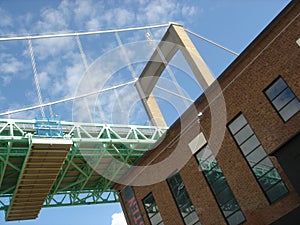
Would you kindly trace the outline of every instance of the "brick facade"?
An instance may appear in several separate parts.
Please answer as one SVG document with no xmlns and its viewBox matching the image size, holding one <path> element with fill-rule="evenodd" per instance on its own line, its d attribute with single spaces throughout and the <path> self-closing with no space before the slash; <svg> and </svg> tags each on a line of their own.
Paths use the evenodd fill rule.
<svg viewBox="0 0 300 225">
<path fill-rule="evenodd" d="M 267 153 L 270 154 L 300 132 L 300 111 L 286 122 L 282 120 L 265 95 L 264 90 L 280 75 L 300 100 L 300 48 L 296 42 L 300 37 L 300 1 L 292 1 L 221 75 L 217 80 L 222 90 L 226 105 L 226 122 L 228 123 L 241 111 L 251 126 Z M 172 126 L 168 131 L 163 141 L 151 151 L 147 152 L 138 165 L 154 165 L 170 157 L 175 149 L 180 149 L 180 154 L 174 158 L 174 164 L 178 164 L 177 168 L 182 178 L 202 225 L 226 224 L 226 221 L 206 180 L 195 158 L 191 153 L 188 145 L 195 136 L 202 131 L 207 140 L 210 139 L 212 118 L 218 121 L 218 113 L 223 113 L 214 107 L 218 107 L 218 101 L 222 100 L 216 90 L 217 85 L 215 81 L 207 90 L 205 95 L 199 97 L 194 104 L 197 110 L 203 114 L 200 120 L 200 126 L 192 108 L 188 109 Z M 281 167 L 275 156 L 270 155 L 271 159 L 288 188 L 289 193 L 274 203 L 270 204 L 259 185 L 240 150 L 229 131 L 226 127 L 225 134 L 220 150 L 216 152 L 213 148 L 218 164 L 222 169 L 229 185 L 246 218 L 245 224 L 271 224 L 293 210 L 300 206 L 300 200 L 299 195 Z M 136 179 L 149 177 L 150 183 L 152 178 L 163 177 L 158 183 L 132 187 L 146 225 L 150 224 L 141 200 L 152 192 L 165 225 L 184 224 L 165 179 L 170 175 L 174 165 L 163 164 L 164 167 L 158 165 L 155 173 L 150 173 L 146 170 L 138 175 Z M 206 97 L 217 98 L 209 107 Z M 128 208 L 126 204 L 121 201 L 124 212 L 127 215 Z M 128 224 L 134 224 L 130 216 L 126 215 Z M 133 170 L 128 177 L 134 177 L 138 173 Z M 180 163 L 180 158 L 184 158 L 185 163 Z M 116 185 L 117 189 L 122 190 L 121 185 Z M 221 132 L 222 127 L 215 128 Z M 213 136 L 210 143 L 214 144 Z M 124 199 L 121 191 L 120 198 Z M 210 114 L 214 111 L 213 118 Z"/>
</svg>

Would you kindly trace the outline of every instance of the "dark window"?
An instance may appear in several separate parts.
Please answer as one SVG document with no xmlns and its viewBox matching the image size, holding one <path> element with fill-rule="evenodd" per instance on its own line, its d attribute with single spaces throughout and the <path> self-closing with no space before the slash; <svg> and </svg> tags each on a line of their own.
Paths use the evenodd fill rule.
<svg viewBox="0 0 300 225">
<path fill-rule="evenodd" d="M 288 189 L 282 180 L 277 170 L 269 158 L 263 147 L 250 126 L 242 113 L 228 125 L 228 127 L 236 142 L 240 148 L 242 153 L 245 157 L 254 174 L 267 198 L 272 203 L 287 193 Z M 280 86 L 275 86 L 279 89 L 280 89 Z"/>
<path fill-rule="evenodd" d="M 240 224 L 245 221 L 245 218 L 238 203 L 237 202 L 229 186 L 223 173 L 210 149 L 208 145 L 207 145 L 199 151 L 200 152 L 196 154 L 196 158 L 206 178 L 207 182 L 208 182 L 220 208 L 229 225 L 235 225 Z"/>
<path fill-rule="evenodd" d="M 186 190 L 186 189 L 181 177 L 180 176 L 178 172 L 171 177 L 167 179 L 169 186 L 174 197 L 178 208 L 181 214 L 184 221 L 184 224 L 189 225 L 201 225 L 201 224 L 198 217 L 196 213 L 193 205 Z"/>
<path fill-rule="evenodd" d="M 146 211 L 151 224 L 152 225 L 163 225 L 162 217 L 161 216 L 158 208 L 155 201 L 152 193 L 151 192 L 148 196 L 143 199 L 143 204 Z"/>
<path fill-rule="evenodd" d="M 284 121 L 288 120 L 300 110 L 300 102 L 296 95 L 294 94 L 282 77 L 280 77 L 264 91 L 267 97 L 270 101 L 276 110 L 280 115 Z"/>
</svg>

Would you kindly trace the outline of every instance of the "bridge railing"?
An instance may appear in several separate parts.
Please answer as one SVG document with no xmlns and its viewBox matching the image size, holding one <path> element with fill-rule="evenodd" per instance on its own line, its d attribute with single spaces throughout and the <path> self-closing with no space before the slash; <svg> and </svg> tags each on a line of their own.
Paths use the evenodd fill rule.
<svg viewBox="0 0 300 225">
<path fill-rule="evenodd" d="M 164 133 L 169 128 L 165 127 L 133 125 L 117 125 L 109 124 L 87 123 L 83 123 L 60 121 L 53 119 L 24 120 L 5 119 L 0 119 L 0 137 L 26 137 L 27 134 L 31 134 L 34 137 L 55 137 L 72 138 L 72 140 L 84 142 L 87 141 L 91 142 L 106 141 L 128 143 L 155 143 Z"/>
</svg>

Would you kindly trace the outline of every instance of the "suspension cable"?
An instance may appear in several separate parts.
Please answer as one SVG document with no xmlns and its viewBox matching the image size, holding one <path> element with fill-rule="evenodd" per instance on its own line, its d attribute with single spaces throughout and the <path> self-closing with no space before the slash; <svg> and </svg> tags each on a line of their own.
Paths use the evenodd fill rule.
<svg viewBox="0 0 300 225">
<path fill-rule="evenodd" d="M 84 35 L 103 34 L 108 33 L 123 32 L 128 31 L 143 30 L 149 28 L 157 28 L 169 26 L 170 25 L 169 23 L 167 24 L 154 25 L 139 27 L 128 28 L 118 29 L 107 30 L 93 31 L 84 32 L 72 33 L 64 33 L 58 34 L 40 35 L 36 35 L 30 36 L 30 40 L 31 39 L 39 39 L 48 38 L 65 37 L 80 36 Z M 18 36 L 16 37 L 6 37 L 0 38 L 0 41 L 4 41 L 23 40 L 27 40 L 29 37 L 27 36 Z"/>
<path fill-rule="evenodd" d="M 156 88 L 161 90 L 165 92 L 178 97 L 188 101 L 191 103 L 194 101 L 191 99 L 176 93 L 164 88 L 159 86 L 160 85 L 156 85 Z"/>
<path fill-rule="evenodd" d="M 219 44 L 206 38 L 204 38 L 204 37 L 197 34 L 187 29 L 185 29 L 185 31 L 205 41 L 218 47 L 236 56 L 239 56 L 239 54 Z"/>
<path fill-rule="evenodd" d="M 83 98 L 94 95 L 104 92 L 112 90 L 118 88 L 123 87 L 128 85 L 133 84 L 136 82 L 136 79 L 119 85 L 117 85 L 107 88 L 91 92 L 77 96 L 70 97 L 55 101 L 47 103 L 45 103 L 33 106 L 21 108 L 16 110 L 7 111 L 7 112 L 0 113 L 0 116 L 4 116 L 13 114 L 17 113 L 31 110 L 36 109 L 42 107 L 53 105 L 70 101 L 78 99 Z"/>
<path fill-rule="evenodd" d="M 57 37 L 70 37 L 75 36 L 81 55 L 85 69 L 88 66 L 85 55 L 83 51 L 82 46 L 79 39 L 79 36 L 86 35 L 100 34 L 111 33 L 115 33 L 119 44 L 121 48 L 124 48 L 120 39 L 117 32 L 131 31 L 138 30 L 145 30 L 153 28 L 158 28 L 168 26 L 173 23 L 167 23 L 169 24 L 164 24 L 148 26 L 110 30 L 94 31 L 75 33 L 54 34 L 44 35 L 27 36 L 7 37 L 0 38 L 0 41 L 26 40 L 28 40 L 29 49 L 31 60 L 31 62 L 34 74 L 34 79 L 39 101 L 38 105 L 22 108 L 15 110 L 0 113 L 0 116 L 9 115 L 17 113 L 34 109 L 40 108 L 42 116 L 45 117 L 44 107 L 47 106 L 51 107 L 51 106 L 56 104 L 74 100 L 79 98 L 83 98 L 92 95 L 111 90 L 127 85 L 131 84 L 136 82 L 136 75 L 130 63 L 127 65 L 130 71 L 134 78 L 134 80 L 128 82 L 123 84 L 100 90 L 77 96 L 66 98 L 60 100 L 47 103 L 43 103 L 42 98 L 41 91 L 38 79 L 38 74 L 37 72 L 35 59 L 32 47 L 32 39 L 54 38 Z M 225 47 L 199 35 L 189 30 L 185 29 L 185 31 L 195 36 L 228 52 L 236 56 L 240 55 L 239 54 Z M 188 101 L 191 100 L 182 95 L 183 96 L 175 95 Z M 129 60 L 127 55 L 125 53 L 125 59 Z M 159 88 L 164 91 L 166 90 L 160 87 Z M 52 110 L 50 107 L 50 112 L 52 115 Z M 173 91 L 172 94 L 176 94 Z"/>
</svg>

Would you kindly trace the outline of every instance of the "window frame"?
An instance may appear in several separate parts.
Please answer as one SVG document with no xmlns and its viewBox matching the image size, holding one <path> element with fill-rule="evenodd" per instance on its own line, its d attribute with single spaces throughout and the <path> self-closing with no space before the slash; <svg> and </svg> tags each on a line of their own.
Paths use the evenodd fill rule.
<svg viewBox="0 0 300 225">
<path fill-rule="evenodd" d="M 262 192 L 270 205 L 274 204 L 281 199 L 288 195 L 290 192 L 289 188 L 288 188 L 278 171 L 278 169 L 274 164 L 270 158 L 270 154 L 266 152 L 264 148 L 263 148 L 266 153 L 266 157 L 260 160 L 252 167 L 251 166 L 247 159 L 247 156 L 253 152 L 256 149 L 260 146 L 264 147 L 262 145 L 262 144 L 254 131 L 254 130 L 250 125 L 247 119 L 244 114 L 240 111 L 237 115 L 232 118 L 226 125 L 229 132 L 240 153 L 244 159 L 256 182 L 259 186 Z M 230 124 L 237 119 L 240 115 L 243 115 L 247 123 L 253 131 L 254 134 L 258 140 L 260 144 L 261 145 L 256 146 L 251 152 L 246 155 L 243 152 L 240 146 L 236 140 L 233 133 L 231 131 L 229 127 Z M 264 175 L 268 173 L 275 168 L 282 179 L 272 186 L 272 187 L 265 191 L 262 185 L 259 181 L 259 179 L 256 175 L 253 170 L 253 168 L 261 162 L 268 157 L 271 162 L 272 162 L 273 168 L 269 169 Z M 274 201 L 271 201 L 268 196 L 266 192 L 270 190 L 277 185 L 281 180 L 287 190 L 287 192 L 278 198 Z M 244 126 L 238 130 L 235 134 L 239 132 L 246 125 L 242 125 Z M 244 141 L 242 144 L 246 143 Z M 260 178 L 263 177 L 262 175 Z"/>
<path fill-rule="evenodd" d="M 244 221 L 242 221 L 239 225 L 243 224 L 248 221 L 242 210 L 227 180 L 223 172 L 221 167 L 220 167 L 214 154 L 211 150 L 208 145 L 208 143 L 207 143 L 199 149 L 194 155 L 195 160 L 199 167 L 212 194 L 218 206 L 219 210 L 220 210 L 226 224 L 230 225 L 228 219 L 238 212 L 240 211 L 244 217 Z M 222 178 L 222 176 L 219 177 L 211 183 L 206 175 L 206 174 L 201 166 L 197 156 L 200 152 L 206 148 L 207 146 L 211 152 L 211 155 L 213 156 L 216 163 L 215 164 L 208 172 L 209 173 L 214 170 L 214 168 L 218 167 L 220 168 L 224 178 L 227 185 L 227 187 L 216 193 L 212 186 L 217 183 L 216 182 Z M 238 205 L 240 207 L 228 215 L 226 216 L 222 208 L 223 207 L 228 203 L 234 200 Z M 230 193 L 231 192 L 233 197 L 222 204 L 221 204 L 217 198 L 217 194 L 218 195 L 227 189 L 230 189 Z M 209 156 L 203 160 L 203 162 L 207 161 L 207 159 L 211 157 L 211 156 Z"/>
<path fill-rule="evenodd" d="M 148 193 L 142 200 L 142 203 L 145 211 L 147 215 L 148 220 L 151 225 L 164 225 L 163 220 L 163 219 L 160 212 L 157 204 L 155 200 L 154 196 L 152 192 Z M 150 197 L 151 195 L 153 199 L 156 206 L 158 210 L 156 214 L 153 215 L 153 217 L 158 214 L 160 214 L 161 220 L 158 224 L 152 224 L 151 219 L 147 210 L 144 202 L 146 199 Z"/>
<path fill-rule="evenodd" d="M 172 195 L 174 202 L 175 200 L 176 207 L 179 213 L 183 223 L 184 224 L 186 225 L 186 223 L 185 219 L 190 215 L 194 213 L 196 213 L 198 220 L 193 225 L 201 224 L 200 219 L 195 209 L 193 202 L 191 200 L 189 193 L 188 193 L 185 185 L 179 172 L 180 171 L 174 171 L 166 180 L 167 183 L 170 191 Z M 188 197 L 192 207 L 193 207 L 193 211 L 189 212 L 184 218 L 182 211 L 181 213 L 181 207 L 179 207 L 179 205 L 177 201 L 177 199 L 174 193 L 173 194 L 173 189 L 169 180 L 175 176 L 175 175 L 179 175 L 180 178 L 182 182 L 183 186 L 185 190 L 185 192 Z M 186 205 L 186 204 L 187 203 L 183 204 Z"/>
<path fill-rule="evenodd" d="M 286 81 L 280 74 L 279 76 L 274 79 L 267 87 L 263 89 L 263 92 L 266 98 L 276 112 L 284 123 L 288 122 L 288 121 L 300 112 L 300 110 L 295 113 L 286 120 L 283 117 L 280 113 L 281 110 L 283 109 L 291 102 L 295 99 L 298 99 L 299 102 L 300 100 L 298 97 Z M 282 93 L 287 89 L 289 89 L 294 96 L 294 98 L 293 98 L 287 103 L 279 110 L 277 109 L 273 103 L 274 99 L 276 99 Z M 287 87 L 274 97 L 273 100 L 270 99 L 266 92 L 280 79 L 282 79 L 282 80 L 286 85 Z"/>
</svg>

